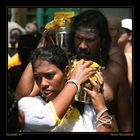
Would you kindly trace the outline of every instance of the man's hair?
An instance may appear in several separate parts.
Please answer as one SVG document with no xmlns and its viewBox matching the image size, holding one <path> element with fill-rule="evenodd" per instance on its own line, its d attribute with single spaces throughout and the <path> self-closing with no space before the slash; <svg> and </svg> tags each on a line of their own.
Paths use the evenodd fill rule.
<svg viewBox="0 0 140 140">
<path fill-rule="evenodd" d="M 94 10 L 88 10 L 84 12 L 73 18 L 72 24 L 71 33 L 69 37 L 69 46 L 70 44 L 69 48 L 73 54 L 74 56 L 76 52 L 76 48 L 73 46 L 75 46 L 74 41 L 75 32 L 81 27 L 93 29 L 97 31 L 99 36 L 100 36 L 102 42 L 101 49 L 102 49 L 101 54 L 102 60 L 103 60 L 105 64 L 102 65 L 106 65 L 106 64 L 108 60 L 108 53 L 111 41 L 111 39 L 110 34 L 108 28 L 108 23 L 106 18 L 100 11 Z"/>
<path fill-rule="evenodd" d="M 35 69 L 34 65 L 37 60 L 41 60 L 51 62 L 49 63 L 56 65 L 63 73 L 65 69 L 68 64 L 68 60 L 66 55 L 63 49 L 58 46 L 52 45 L 48 45 L 40 48 L 35 49 L 35 50 L 32 55 L 30 61 L 31 59 L 32 67 L 33 65 L 33 70 Z"/>
</svg>

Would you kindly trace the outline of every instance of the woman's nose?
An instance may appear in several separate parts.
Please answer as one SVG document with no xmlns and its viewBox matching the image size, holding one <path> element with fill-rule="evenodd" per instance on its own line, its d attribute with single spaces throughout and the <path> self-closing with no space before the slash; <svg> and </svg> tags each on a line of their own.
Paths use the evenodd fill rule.
<svg viewBox="0 0 140 140">
<path fill-rule="evenodd" d="M 45 87 L 49 87 L 49 82 L 46 78 L 42 77 L 40 84 L 40 85 L 42 88 Z"/>
</svg>

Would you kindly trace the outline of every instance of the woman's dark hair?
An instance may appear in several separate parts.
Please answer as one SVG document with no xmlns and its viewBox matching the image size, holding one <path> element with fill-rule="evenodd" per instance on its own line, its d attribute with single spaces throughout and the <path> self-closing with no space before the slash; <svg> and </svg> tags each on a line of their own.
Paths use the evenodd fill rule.
<svg viewBox="0 0 140 140">
<path fill-rule="evenodd" d="M 80 14 L 72 19 L 72 26 L 71 31 L 68 42 L 70 51 L 71 51 L 72 55 L 76 55 L 76 50 L 74 40 L 75 32 L 81 27 L 87 28 L 94 29 L 98 32 L 102 42 L 101 49 L 101 58 L 104 64 L 101 65 L 106 65 L 108 60 L 109 55 L 108 54 L 109 49 L 110 47 L 111 39 L 108 28 L 108 24 L 107 20 L 103 14 L 99 11 L 95 10 L 88 10 Z"/>
<path fill-rule="evenodd" d="M 56 65 L 60 70 L 64 72 L 65 69 L 68 64 L 68 60 L 66 55 L 63 49 L 58 46 L 52 45 L 48 45 L 40 48 L 35 49 L 35 50 L 32 55 L 30 60 L 31 60 L 32 65 L 33 67 L 33 71 L 35 67 L 34 66 L 35 62 L 38 60 L 42 60 L 50 62 L 52 64 Z"/>
</svg>

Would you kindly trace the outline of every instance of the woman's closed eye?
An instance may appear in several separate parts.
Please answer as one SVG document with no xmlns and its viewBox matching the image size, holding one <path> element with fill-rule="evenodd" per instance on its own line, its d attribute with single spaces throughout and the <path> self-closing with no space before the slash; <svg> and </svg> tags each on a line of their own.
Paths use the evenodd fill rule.
<svg viewBox="0 0 140 140">
<path fill-rule="evenodd" d="M 51 73 L 45 73 L 43 74 L 45 78 L 50 80 L 53 79 L 53 78 L 55 74 L 54 72 L 49 72 Z"/>
<path fill-rule="evenodd" d="M 34 74 L 34 78 L 36 81 L 40 81 L 42 77 L 41 76 L 40 74 Z"/>
</svg>

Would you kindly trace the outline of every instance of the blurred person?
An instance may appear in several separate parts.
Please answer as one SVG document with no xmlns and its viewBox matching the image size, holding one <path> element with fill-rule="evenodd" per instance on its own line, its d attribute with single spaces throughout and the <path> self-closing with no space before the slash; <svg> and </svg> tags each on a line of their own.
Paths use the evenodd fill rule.
<svg viewBox="0 0 140 140">
<path fill-rule="evenodd" d="M 25 27 L 25 29 L 26 33 L 24 35 L 20 36 L 19 40 L 18 42 L 19 46 L 18 50 L 19 56 L 22 62 L 22 65 L 21 65 L 23 72 L 24 70 L 27 65 L 29 61 L 29 59 L 31 55 L 31 54 L 33 51 L 37 46 L 40 40 L 42 35 L 41 34 L 39 31 L 38 26 L 35 22 L 29 22 Z"/>
<path fill-rule="evenodd" d="M 8 21 L 8 30 L 10 34 L 11 29 L 15 28 L 19 28 L 17 29 L 21 30 L 22 33 L 25 34 L 25 30 L 22 26 L 17 23 L 13 21 Z"/>
<path fill-rule="evenodd" d="M 122 64 L 120 65 L 124 68 L 125 72 L 126 77 L 127 75 L 127 64 L 125 56 L 121 47 L 119 46 L 118 41 L 119 38 L 121 34 L 121 18 L 118 16 L 107 16 L 108 23 L 110 35 L 112 40 L 111 46 L 109 51 L 110 59 L 117 62 L 117 63 Z"/>
<path fill-rule="evenodd" d="M 132 19 L 124 19 L 121 21 L 122 33 L 118 41 L 118 43 L 121 47 L 122 48 L 127 61 L 128 77 L 129 84 L 132 89 Z"/>
<path fill-rule="evenodd" d="M 33 52 L 31 58 L 31 63 L 33 70 L 33 75 L 40 92 L 37 96 L 31 97 L 25 97 L 21 98 L 18 102 L 19 109 L 24 112 L 25 116 L 25 126 L 23 132 L 112 132 L 112 118 L 109 114 L 105 103 L 102 89 L 97 91 L 96 87 L 101 85 L 103 82 L 102 76 L 100 72 L 96 72 L 94 68 L 89 67 L 92 63 L 92 61 L 87 61 L 81 60 L 76 67 L 71 75 L 69 75 L 68 60 L 66 55 L 64 51 L 61 47 L 53 45 L 50 45 L 38 48 Z M 80 85 L 89 79 L 94 88 L 92 89 L 83 88 L 91 96 L 92 104 L 85 104 L 83 112 L 81 113 L 78 107 L 74 104 L 75 102 L 74 97 L 76 93 L 80 91 Z M 96 73 L 97 75 L 97 83 L 89 77 Z"/>
<path fill-rule="evenodd" d="M 15 21 L 11 21 L 11 10 L 12 9 L 8 8 L 8 43 L 7 41 L 8 47 L 7 45 L 8 49 L 8 87 L 11 88 L 12 91 L 15 91 L 18 81 L 21 76 L 22 72 L 20 67 L 22 63 L 21 60 L 19 56 L 18 49 L 18 40 L 21 35 L 25 34 L 25 29 L 20 25 L 16 22 Z"/>
<path fill-rule="evenodd" d="M 15 54 L 17 53 L 18 44 L 18 40 L 21 35 L 22 35 L 22 31 L 18 28 L 13 28 L 12 30 L 11 28 L 10 35 L 10 41 L 8 45 L 8 52 L 11 57 Z"/>
<path fill-rule="evenodd" d="M 8 45 L 10 41 L 10 32 L 13 28 L 17 28 L 24 34 L 25 33 L 25 29 L 20 25 L 16 22 L 15 21 L 11 21 L 11 15 L 12 17 L 11 12 L 11 8 L 8 8 Z"/>
<path fill-rule="evenodd" d="M 12 30 L 11 28 L 10 35 L 10 41 L 8 45 L 8 69 L 10 69 L 12 67 L 21 65 L 21 61 L 19 57 L 18 50 L 18 40 L 19 38 L 22 34 L 21 30 L 18 28 L 13 28 Z"/>
<path fill-rule="evenodd" d="M 22 73 L 21 69 L 21 65 L 22 63 L 19 56 L 18 51 L 18 40 L 21 35 L 22 35 L 22 31 L 18 28 L 13 28 L 12 30 L 11 28 L 10 35 L 10 43 L 8 45 L 8 57 L 9 55 L 8 64 L 8 87 L 12 89 L 12 91 L 15 91 L 16 89 L 17 84 L 20 78 Z"/>
<path fill-rule="evenodd" d="M 121 34 L 121 18 L 118 16 L 107 16 L 108 26 L 109 26 L 109 30 L 112 40 L 112 46 L 116 46 L 117 48 L 118 44 L 118 40 Z"/>
<path fill-rule="evenodd" d="M 18 103 L 16 97 L 15 98 L 15 93 L 9 88 L 8 88 L 7 103 L 8 103 L 7 106 L 7 133 L 15 133 L 20 132 L 21 128 L 22 130 L 24 126 L 24 114 L 21 110 L 20 112 L 18 108 Z"/>
<path fill-rule="evenodd" d="M 10 91 L 9 89 L 8 94 L 8 103 L 7 101 L 8 105 L 8 114 L 7 119 L 8 117 L 7 130 L 9 132 L 17 132 L 18 130 L 18 107 L 16 99 L 15 100 L 14 96 Z"/>
<path fill-rule="evenodd" d="M 25 27 L 26 34 L 34 34 L 34 35 L 38 33 L 39 33 L 39 29 L 37 23 L 34 21 L 30 21 L 32 22 L 28 22 Z"/>
</svg>

